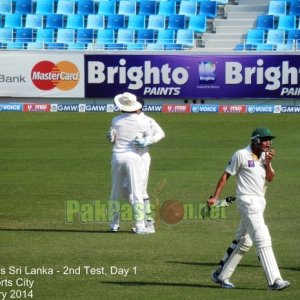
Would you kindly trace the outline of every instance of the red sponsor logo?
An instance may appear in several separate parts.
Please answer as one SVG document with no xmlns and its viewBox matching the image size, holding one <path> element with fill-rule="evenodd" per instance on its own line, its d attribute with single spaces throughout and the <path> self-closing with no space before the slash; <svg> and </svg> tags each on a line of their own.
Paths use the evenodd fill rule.
<svg viewBox="0 0 300 300">
<path fill-rule="evenodd" d="M 220 106 L 219 107 L 219 112 L 222 113 L 246 113 L 247 109 L 246 105 L 222 105 Z"/>
<path fill-rule="evenodd" d="M 172 105 L 164 104 L 163 107 L 162 111 L 165 113 L 190 113 L 191 111 L 191 106 L 189 105 Z"/>
<path fill-rule="evenodd" d="M 26 112 L 50 112 L 51 110 L 51 105 L 49 104 L 24 104 L 23 111 Z"/>
<path fill-rule="evenodd" d="M 34 85 L 39 89 L 47 91 L 52 89 L 57 88 L 64 91 L 70 90 L 76 87 L 79 81 L 80 76 L 79 71 L 75 64 L 71 62 L 67 61 L 63 61 L 56 63 L 56 64 L 50 61 L 41 61 L 35 65 L 32 69 L 31 74 L 31 79 Z"/>
</svg>

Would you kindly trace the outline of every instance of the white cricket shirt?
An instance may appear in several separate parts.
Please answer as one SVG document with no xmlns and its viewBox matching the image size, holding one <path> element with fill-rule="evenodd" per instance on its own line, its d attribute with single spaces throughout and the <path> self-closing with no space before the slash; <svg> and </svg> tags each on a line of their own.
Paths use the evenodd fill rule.
<svg viewBox="0 0 300 300">
<path fill-rule="evenodd" d="M 249 144 L 246 148 L 239 150 L 234 153 L 225 170 L 225 171 L 231 175 L 236 175 L 237 179 L 237 188 L 236 192 L 237 196 L 246 196 L 244 195 L 260 196 L 264 197 L 265 193 L 266 176 L 265 161 L 265 153 L 263 152 L 258 160 L 255 154 L 254 156 L 250 146 Z"/>
<path fill-rule="evenodd" d="M 113 149 L 113 152 L 117 153 L 129 151 L 138 152 L 133 145 L 133 142 L 136 137 L 140 136 L 146 137 L 151 135 L 151 131 L 148 122 L 143 117 L 136 113 L 123 113 L 112 120 L 112 127 L 115 132 L 115 141 Z"/>
</svg>

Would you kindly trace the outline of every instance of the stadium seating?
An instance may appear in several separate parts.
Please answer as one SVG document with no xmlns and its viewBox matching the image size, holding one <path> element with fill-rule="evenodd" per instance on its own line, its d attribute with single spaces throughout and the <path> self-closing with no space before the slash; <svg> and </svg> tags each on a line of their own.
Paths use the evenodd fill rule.
<svg viewBox="0 0 300 300">
<path fill-rule="evenodd" d="M 274 51 L 275 49 L 275 45 L 273 44 L 259 44 L 257 45 L 256 46 L 256 51 Z"/>
<path fill-rule="evenodd" d="M 157 10 L 156 1 L 151 1 L 152 0 L 148 1 L 142 1 L 140 2 L 139 13 L 140 15 L 144 15 L 147 16 L 152 15 L 157 13 Z"/>
<path fill-rule="evenodd" d="M 244 43 L 245 44 L 237 44 L 234 49 L 236 51 L 253 51 L 257 49 L 257 45 Z"/>
<path fill-rule="evenodd" d="M 161 29 L 165 29 L 166 27 L 166 16 L 162 15 L 150 15 L 149 17 L 148 24 L 147 28 L 150 29 L 158 30 Z"/>
<path fill-rule="evenodd" d="M 248 44 L 255 45 L 264 43 L 265 39 L 265 30 L 261 29 L 251 29 L 247 32 L 246 39 L 246 44 Z"/>
<path fill-rule="evenodd" d="M 129 15 L 136 15 L 137 11 L 137 5 L 136 1 L 121 0 L 119 3 L 118 15 L 119 14 L 128 16 Z"/>
<path fill-rule="evenodd" d="M 89 29 L 96 29 L 94 30 L 100 29 L 104 29 L 105 25 L 105 22 L 104 15 L 94 14 L 89 14 L 87 17 L 87 21 L 86 28 Z"/>
<path fill-rule="evenodd" d="M 41 50 L 45 48 L 45 44 L 42 42 L 31 42 L 27 43 L 27 49 L 30 50 Z"/>
<path fill-rule="evenodd" d="M 8 13 L 5 15 L 4 26 L 6 28 L 19 28 L 23 27 L 23 21 L 22 14 L 18 13 Z"/>
<path fill-rule="evenodd" d="M 275 45 L 284 43 L 285 41 L 285 31 L 281 29 L 269 29 L 267 32 L 267 36 L 266 43 L 269 44 Z"/>
<path fill-rule="evenodd" d="M 45 49 L 52 50 L 64 50 L 68 48 L 66 43 L 52 42 L 54 43 L 46 43 L 45 45 Z"/>
<path fill-rule="evenodd" d="M 55 12 L 54 9 L 54 0 L 36 0 L 36 9 L 35 13 L 38 14 L 46 15 L 49 14 L 53 14 Z"/>
<path fill-rule="evenodd" d="M 190 29 L 179 29 L 177 32 L 176 43 L 181 45 L 185 48 L 191 48 L 195 46 L 195 41 L 194 30 Z"/>
<path fill-rule="evenodd" d="M 300 42 L 300 29 L 295 29 L 293 30 L 288 30 L 287 33 L 287 43 L 298 45 Z"/>
<path fill-rule="evenodd" d="M 182 0 L 179 5 L 179 15 L 183 15 L 188 16 L 196 15 L 197 13 L 197 2 L 192 1 Z"/>
<path fill-rule="evenodd" d="M 85 50 L 87 48 L 87 44 L 86 43 L 82 43 L 77 42 L 73 43 L 68 43 L 67 45 L 67 49 L 70 50 Z"/>
<path fill-rule="evenodd" d="M 59 14 L 65 14 L 63 15 L 74 14 L 75 12 L 75 1 L 71 0 L 58 0 L 57 4 L 57 8 L 56 13 Z"/>
<path fill-rule="evenodd" d="M 274 29 L 275 27 L 275 16 L 273 15 L 259 15 L 257 18 L 256 28 L 259 29 L 265 29 L 263 30 Z"/>
<path fill-rule="evenodd" d="M 64 15 L 60 14 L 47 14 L 46 17 L 46 21 L 45 28 L 51 28 L 56 29 L 65 27 L 64 26 Z"/>
<path fill-rule="evenodd" d="M 128 17 L 128 21 L 127 28 L 130 29 L 141 29 L 145 28 L 146 24 L 146 20 L 145 15 L 131 15 Z"/>
<path fill-rule="evenodd" d="M 204 15 L 197 15 L 195 16 L 191 16 L 189 19 L 188 25 L 188 29 L 190 29 L 194 30 L 194 32 L 198 33 L 202 33 L 206 32 L 207 25 L 206 24 L 206 16 Z"/>
<path fill-rule="evenodd" d="M 18 28 L 16 29 L 15 38 L 15 42 L 25 43 L 32 42 L 33 42 L 33 29 L 29 28 Z"/>
<path fill-rule="evenodd" d="M 34 41 L 41 43 L 49 43 L 54 42 L 54 29 L 52 28 L 45 28 L 41 29 L 37 29 L 36 36 L 36 40 Z"/>
<path fill-rule="evenodd" d="M 80 14 L 71 14 L 66 16 L 66 28 L 72 28 L 77 29 L 86 27 L 85 26 L 84 15 Z"/>
<path fill-rule="evenodd" d="M 11 28 L 0 28 L 0 42 L 3 43 L 9 42 L 13 41 L 13 29 Z"/>
<path fill-rule="evenodd" d="M 268 14 L 276 16 L 286 15 L 287 13 L 287 2 L 285 1 L 270 1 L 269 5 Z"/>
<path fill-rule="evenodd" d="M 96 44 L 111 44 L 115 43 L 115 31 L 112 29 L 100 29 L 97 31 Z"/>
<path fill-rule="evenodd" d="M 6 49 L 9 50 L 22 50 L 26 48 L 25 43 L 21 42 L 7 42 L 6 45 Z"/>
<path fill-rule="evenodd" d="M 65 44 L 70 43 L 74 43 L 75 41 L 75 29 L 64 28 L 60 28 L 57 30 L 57 34 L 56 41 L 58 43 L 63 43 Z"/>
<path fill-rule="evenodd" d="M 39 14 L 28 14 L 26 15 L 25 24 L 25 28 L 30 28 L 34 29 L 43 28 L 43 15 Z"/>
<path fill-rule="evenodd" d="M 12 13 L 13 11 L 13 4 L 12 0 L 0 0 L 0 14 Z"/>
<path fill-rule="evenodd" d="M 118 51 L 125 50 L 127 49 L 126 45 L 122 44 L 115 43 L 111 44 L 105 44 L 104 46 L 104 50 L 110 50 L 108 51 L 114 50 Z"/>
<path fill-rule="evenodd" d="M 176 14 L 176 1 L 169 0 L 171 1 L 160 1 L 159 3 L 158 14 L 161 15 L 168 16 Z"/>
<path fill-rule="evenodd" d="M 94 14 L 95 12 L 95 2 L 90 0 L 78 0 L 77 3 L 77 8 L 76 13 L 78 14 L 85 15 Z"/>
<path fill-rule="evenodd" d="M 125 28 L 125 16 L 123 15 L 116 14 L 112 14 L 107 17 L 107 29 L 116 29 Z"/>
<path fill-rule="evenodd" d="M 99 4 L 97 13 L 100 14 L 107 16 L 111 15 L 112 14 L 116 14 L 116 2 L 114 1 L 100 1 Z"/>
<path fill-rule="evenodd" d="M 296 29 L 296 16 L 294 15 L 285 15 L 283 16 L 279 16 L 278 23 L 278 29 L 288 30 L 292 29 Z"/>
<path fill-rule="evenodd" d="M 146 49 L 148 50 L 155 51 L 160 51 L 164 50 L 164 45 L 159 43 L 149 43 L 146 45 Z"/>
<path fill-rule="evenodd" d="M 33 12 L 33 4 L 32 0 L 14 0 L 15 2 L 15 13 L 28 14 L 34 13 Z"/>
<path fill-rule="evenodd" d="M 32 42 L 24 43 L 25 49 L 39 49 L 42 45 L 42 49 L 70 49 L 74 50 L 97 49 L 157 50 L 162 48 L 170 50 L 187 49 L 195 49 L 198 45 L 197 39 L 207 37 L 203 34 L 211 31 L 213 26 L 211 21 L 217 18 L 219 6 L 223 8 L 230 2 L 226 0 L 154 0 L 138 0 L 134 1 L 124 0 L 101 1 L 97 0 L 0 0 L 0 27 L 12 28 L 14 34 L 18 28 L 34 29 Z M 298 23 L 297 14 L 291 16 L 292 6 L 295 12 L 298 5 L 285 1 L 279 1 L 271 0 L 269 6 L 268 13 L 257 17 L 255 29 L 264 30 L 264 38 L 262 43 L 268 44 L 267 37 L 271 38 L 273 31 L 268 34 L 268 30 L 283 29 L 288 37 L 288 30 L 295 29 Z M 286 2 L 286 12 L 282 15 L 277 11 L 271 14 L 276 7 L 281 7 L 282 2 Z M 81 34 L 93 32 L 93 39 L 89 35 L 88 43 L 81 42 Z M 166 44 L 160 41 L 166 38 L 169 29 L 173 32 L 171 42 Z M 103 41 L 107 32 L 113 32 L 113 38 Z M 47 31 L 40 31 L 43 29 L 53 29 L 50 37 L 46 35 Z M 245 45 L 256 45 L 261 43 L 246 41 Z M 70 36 L 66 34 L 71 32 L 75 33 Z M 148 47 L 147 43 L 156 44 Z M 45 33 L 46 42 L 42 40 Z M 277 1 L 277 5 L 270 4 Z M 90 30 L 84 32 L 85 28 Z M 207 45 L 203 43 L 203 48 Z"/>
<path fill-rule="evenodd" d="M 296 15 L 294 16 L 300 17 L 300 1 L 293 1 L 290 6 L 289 14 L 292 15 Z"/>
<path fill-rule="evenodd" d="M 92 29 L 77 29 L 76 32 L 76 43 L 79 44 L 84 44 L 93 43 L 94 41 L 94 30 Z"/>
<path fill-rule="evenodd" d="M 167 28 L 170 29 L 176 29 L 174 30 L 180 29 L 184 29 L 186 26 L 186 16 L 184 15 L 178 14 L 180 15 L 173 15 L 169 16 L 168 24 Z"/>
<path fill-rule="evenodd" d="M 216 18 L 218 9 L 218 5 L 216 1 L 204 1 L 200 2 L 200 7 L 199 14 L 201 15 L 205 15 L 207 18 L 212 19 Z"/>
<path fill-rule="evenodd" d="M 175 44 L 175 35 L 176 31 L 173 29 L 163 29 L 158 31 L 156 43 L 164 45 L 171 44 Z"/>
<path fill-rule="evenodd" d="M 146 45 L 146 44 L 155 42 L 155 34 L 154 36 L 155 31 L 152 29 L 141 29 L 137 30 L 137 38 L 136 42 L 142 44 Z"/>
<path fill-rule="evenodd" d="M 170 51 L 171 49 L 171 51 L 174 50 L 183 50 L 183 45 L 179 44 L 168 44 L 164 45 L 164 50 Z"/>
<path fill-rule="evenodd" d="M 292 51 L 294 50 L 293 45 L 294 44 L 289 43 L 285 43 L 283 44 L 277 44 L 276 47 L 276 51 Z"/>
<path fill-rule="evenodd" d="M 119 29 L 117 33 L 117 43 L 122 44 L 130 44 L 134 43 L 135 39 L 135 30 L 133 29 Z"/>
<path fill-rule="evenodd" d="M 131 44 L 127 44 L 127 50 L 135 51 L 139 50 L 138 51 L 146 49 L 145 48 L 145 47 L 144 43 L 135 43 Z"/>
</svg>

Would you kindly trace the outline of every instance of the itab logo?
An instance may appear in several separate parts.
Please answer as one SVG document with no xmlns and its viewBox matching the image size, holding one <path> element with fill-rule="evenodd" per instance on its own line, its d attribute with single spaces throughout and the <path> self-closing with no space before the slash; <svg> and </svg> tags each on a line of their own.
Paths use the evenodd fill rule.
<svg viewBox="0 0 300 300">
<path fill-rule="evenodd" d="M 57 88 L 64 91 L 67 91 L 75 88 L 79 81 L 80 76 L 79 71 L 75 64 L 71 62 L 67 61 L 63 61 L 56 63 L 56 64 L 50 61 L 41 61 L 34 66 L 31 72 L 31 78 L 34 85 L 39 89 L 47 91 L 48 90 L 52 90 L 53 88 Z"/>
</svg>

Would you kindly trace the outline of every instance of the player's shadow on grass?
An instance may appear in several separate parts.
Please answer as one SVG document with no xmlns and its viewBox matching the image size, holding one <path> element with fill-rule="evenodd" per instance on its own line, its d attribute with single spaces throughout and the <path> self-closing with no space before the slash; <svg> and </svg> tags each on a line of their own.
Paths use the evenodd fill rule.
<svg viewBox="0 0 300 300">
<path fill-rule="evenodd" d="M 166 261 L 166 263 L 181 264 L 188 265 L 205 266 L 213 267 L 217 267 L 217 263 L 205 262 L 192 262 L 174 261 Z M 261 268 L 261 265 L 257 264 L 239 264 L 238 267 L 253 268 Z M 300 271 L 300 268 L 292 267 L 284 267 L 280 266 L 280 269 L 292 271 Z"/>
<path fill-rule="evenodd" d="M 151 282 L 125 281 L 120 282 L 114 281 L 103 281 L 100 283 L 107 284 L 117 285 L 124 286 L 137 286 L 135 287 L 142 286 L 161 286 L 178 287 L 199 288 L 201 288 L 220 289 L 220 286 L 217 285 L 201 284 L 180 283 L 176 282 Z M 253 288 L 241 287 L 237 287 L 233 290 L 266 290 L 262 288 Z"/>
<path fill-rule="evenodd" d="M 16 232 L 49 232 L 49 233 L 53 232 L 60 233 L 58 232 L 65 233 L 83 233 L 100 234 L 105 233 L 117 235 L 120 234 L 134 234 L 130 231 L 122 231 L 114 232 L 107 230 L 92 230 L 72 229 L 53 229 L 31 228 L 0 228 L 0 232 L 3 231 L 7 231 L 7 232 L 11 231 Z"/>
</svg>

